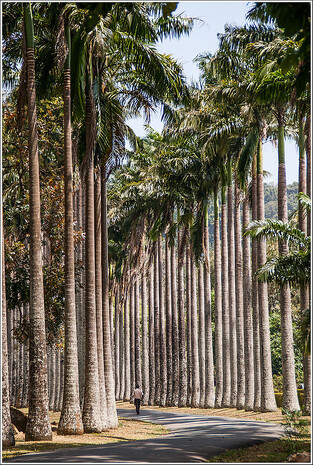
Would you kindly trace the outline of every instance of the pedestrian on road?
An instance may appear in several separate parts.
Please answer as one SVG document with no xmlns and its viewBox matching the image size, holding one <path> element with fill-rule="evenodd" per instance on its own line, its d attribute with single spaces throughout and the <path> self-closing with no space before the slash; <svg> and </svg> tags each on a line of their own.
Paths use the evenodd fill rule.
<svg viewBox="0 0 313 465">
<path fill-rule="evenodd" d="M 137 416 L 139 413 L 140 415 L 140 402 L 144 395 L 142 389 L 141 389 L 139 384 L 136 384 L 136 386 L 134 390 L 133 397 L 134 395 L 134 401 L 136 409 Z"/>
</svg>

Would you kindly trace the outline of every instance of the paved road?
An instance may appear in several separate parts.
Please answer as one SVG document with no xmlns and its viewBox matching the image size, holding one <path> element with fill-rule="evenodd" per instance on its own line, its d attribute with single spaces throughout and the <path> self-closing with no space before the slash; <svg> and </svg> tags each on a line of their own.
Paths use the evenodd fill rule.
<svg viewBox="0 0 313 465">
<path fill-rule="evenodd" d="M 136 415 L 134 410 L 118 409 L 118 415 L 122 417 L 162 424 L 170 430 L 169 434 L 153 439 L 122 443 L 63 449 L 56 451 L 24 455 L 5 462 L 16 463 L 24 462 L 33 463 L 114 463 L 174 463 L 205 462 L 211 457 L 224 452 L 229 449 L 239 448 L 274 440 L 279 438 L 283 435 L 284 429 L 279 425 L 269 423 L 212 416 L 192 415 L 166 412 L 142 408 L 140 416 Z"/>
</svg>

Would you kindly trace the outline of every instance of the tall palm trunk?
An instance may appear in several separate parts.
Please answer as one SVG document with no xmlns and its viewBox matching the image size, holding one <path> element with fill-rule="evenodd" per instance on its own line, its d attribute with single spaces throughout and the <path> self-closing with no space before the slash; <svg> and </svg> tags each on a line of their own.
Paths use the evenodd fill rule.
<svg viewBox="0 0 313 465">
<path fill-rule="evenodd" d="M 132 279 L 130 290 L 130 368 L 131 390 L 131 400 L 133 397 L 133 391 L 135 387 L 135 286 L 133 281 Z"/>
<path fill-rule="evenodd" d="M 230 404 L 231 407 L 236 407 L 237 403 L 237 348 L 236 325 L 236 299 L 235 290 L 236 286 L 235 279 L 235 251 L 234 228 L 233 201 L 232 182 L 232 166 L 230 158 L 227 163 L 228 173 L 227 204 L 227 216 L 228 220 L 227 223 L 228 236 L 227 234 L 228 242 L 228 273 L 229 295 L 229 324 L 230 346 L 230 355 L 231 385 Z"/>
<path fill-rule="evenodd" d="M 125 370 L 125 388 L 123 400 L 125 401 L 129 401 L 131 397 L 130 371 L 130 331 L 129 310 L 129 306 L 130 300 L 128 294 L 125 304 L 124 317 L 124 336 L 125 358 L 125 366 L 124 364 Z"/>
<path fill-rule="evenodd" d="M 100 408 L 100 398 L 98 368 L 97 345 L 96 310 L 95 287 L 95 242 L 94 213 L 94 148 L 93 127 L 92 94 L 91 83 L 89 83 L 89 87 L 86 94 L 86 159 L 87 163 L 86 170 L 86 239 L 85 262 L 85 271 L 86 277 L 85 290 L 86 294 L 85 301 L 86 323 L 86 355 L 85 378 L 85 387 L 83 413 L 83 421 L 85 433 L 102 431 Z"/>
<path fill-rule="evenodd" d="M 223 357 L 223 328 L 224 330 L 223 321 L 222 296 L 222 273 L 221 256 L 220 239 L 219 216 L 218 193 L 217 186 L 214 189 L 214 292 L 215 296 L 214 303 L 215 329 L 215 364 L 216 380 L 215 403 L 215 408 L 219 408 L 222 406 L 223 388 L 223 368 L 224 364 Z"/>
<path fill-rule="evenodd" d="M 198 267 L 198 331 L 199 353 L 199 386 L 200 390 L 199 401 L 199 407 L 204 409 L 205 387 L 205 371 L 206 373 L 205 364 L 205 311 L 204 288 L 204 282 L 203 263 L 201 262 Z"/>
<path fill-rule="evenodd" d="M 109 271 L 108 248 L 108 237 L 107 214 L 107 201 L 106 178 L 106 170 L 105 161 L 103 161 L 101 167 L 101 220 L 102 242 L 101 246 L 102 258 L 102 294 L 103 316 L 103 342 L 104 370 L 105 386 L 107 410 L 107 424 L 108 428 L 116 428 L 118 424 L 114 392 L 114 382 L 112 356 L 111 324 L 110 319 L 109 290 Z"/>
<path fill-rule="evenodd" d="M 123 400 L 124 396 L 125 386 L 125 371 L 124 367 L 125 363 L 125 359 L 124 354 L 125 354 L 124 339 L 124 334 L 123 319 L 124 313 L 123 308 L 125 311 L 125 300 L 121 306 L 121 307 L 119 315 L 120 319 L 119 324 L 120 335 L 119 338 L 120 346 L 119 350 L 120 354 L 120 359 L 119 363 L 120 367 L 120 387 L 119 394 L 118 396 L 119 400 Z"/>
<path fill-rule="evenodd" d="M 255 273 L 258 271 L 258 239 L 253 237 L 252 242 L 252 297 L 253 319 L 253 337 L 254 371 L 254 410 L 259 411 L 261 407 L 261 364 L 260 331 L 259 299 L 258 296 L 258 281 Z M 252 164 L 252 221 L 257 220 L 258 218 L 258 197 L 257 174 L 257 153 L 255 153 Z"/>
<path fill-rule="evenodd" d="M 160 328 L 160 402 L 160 406 L 166 406 L 167 388 L 167 376 L 166 353 L 166 343 L 165 320 L 164 297 L 163 274 L 163 261 L 162 240 L 162 236 L 159 236 L 158 241 L 159 274 L 159 306 Z"/>
<path fill-rule="evenodd" d="M 254 369 L 253 346 L 253 337 L 252 304 L 251 266 L 250 241 L 249 236 L 243 235 L 243 293 L 244 303 L 243 307 L 244 311 L 244 332 L 245 376 L 245 402 L 244 409 L 247 411 L 251 411 L 254 407 Z M 249 207 L 249 201 L 248 196 L 246 193 L 243 203 L 243 229 L 250 222 Z"/>
<path fill-rule="evenodd" d="M 149 394 L 148 405 L 154 405 L 155 393 L 155 351 L 154 336 L 155 332 L 154 323 L 154 285 L 153 281 L 154 277 L 154 267 L 150 263 L 148 272 L 149 274 L 148 282 L 149 314 Z"/>
<path fill-rule="evenodd" d="M 4 239 L 3 230 L 3 222 L 2 225 L 2 269 L 3 273 L 2 280 L 2 446 L 5 447 L 15 446 L 15 440 L 14 433 L 11 421 L 10 410 L 9 382 L 8 363 L 7 336 L 7 324 L 6 301 L 5 271 Z M 3 220 L 3 213 L 2 215 L 2 222 Z"/>
<path fill-rule="evenodd" d="M 229 315 L 229 294 L 228 271 L 228 261 L 227 238 L 227 220 L 226 187 L 224 184 L 222 187 L 222 198 L 221 221 L 222 268 L 222 303 L 223 325 L 223 390 L 222 407 L 230 407 L 231 385 L 230 358 L 230 330 L 229 326 L 230 322 Z"/>
<path fill-rule="evenodd" d="M 307 160 L 307 164 L 310 164 L 310 127 L 305 128 L 302 118 L 300 118 L 299 127 L 299 192 L 303 192 L 310 196 L 311 186 L 307 185 L 307 180 L 310 184 L 310 173 L 311 167 L 307 166 L 308 180 L 306 174 L 305 145 L 309 154 Z M 304 410 L 306 414 L 311 415 L 311 354 L 304 352 L 303 357 L 304 396 Z M 300 285 L 300 307 L 302 314 L 302 321 L 304 320 L 306 311 L 310 308 L 310 285 Z M 307 236 L 307 230 L 310 225 L 309 225 L 301 205 L 299 205 L 299 227 Z M 306 137 L 306 142 L 305 139 L 305 132 L 307 132 Z"/>
<path fill-rule="evenodd" d="M 96 315 L 97 321 L 96 325 L 97 329 L 97 346 L 98 368 L 100 399 L 100 405 L 102 424 L 103 431 L 107 428 L 107 419 L 106 396 L 105 390 L 104 367 L 103 342 L 103 333 L 102 290 L 102 258 L 101 241 L 102 243 L 101 234 L 101 173 L 99 169 L 97 171 L 95 182 L 95 259 L 96 281 Z"/>
<path fill-rule="evenodd" d="M 27 2 L 24 6 L 24 23 L 26 39 L 27 55 L 27 88 L 28 102 L 29 148 L 29 192 L 30 226 L 30 324 L 30 368 L 29 379 L 30 389 L 28 418 L 25 436 L 25 440 L 52 440 L 52 432 L 49 417 L 47 374 L 47 355 L 45 325 L 44 292 L 42 266 L 41 231 L 40 208 L 40 190 L 37 121 L 35 75 L 34 38 L 31 4 Z"/>
<path fill-rule="evenodd" d="M 115 399 L 119 401 L 120 379 L 120 347 L 119 338 L 120 334 L 119 327 L 120 320 L 119 315 L 120 310 L 119 295 L 119 287 L 117 283 L 115 293 L 114 317 L 114 345 L 115 351 L 114 349 L 115 365 Z"/>
<path fill-rule="evenodd" d="M 186 344 L 187 356 L 187 396 L 186 405 L 191 407 L 192 380 L 192 365 L 191 354 L 192 350 L 191 335 L 191 262 L 190 255 L 191 257 L 190 243 L 188 243 L 186 249 L 186 336 L 187 340 Z"/>
<path fill-rule="evenodd" d="M 146 270 L 145 265 L 142 274 L 141 298 L 142 306 L 142 388 L 144 393 L 143 404 L 146 405 L 148 404 L 149 394 L 149 358 L 148 335 L 148 324 L 147 301 L 147 293 Z"/>
<path fill-rule="evenodd" d="M 235 210 L 234 219 L 235 241 L 235 267 L 236 289 L 236 323 L 237 345 L 237 405 L 237 409 L 243 409 L 245 404 L 245 362 L 244 339 L 244 329 L 243 286 L 242 248 L 242 241 L 241 243 L 242 235 L 241 225 L 240 202 L 240 191 L 237 180 L 235 182 Z"/>
<path fill-rule="evenodd" d="M 140 303 L 139 280 L 139 276 L 137 276 L 135 282 L 135 383 L 141 385 L 141 351 L 140 330 Z"/>
<path fill-rule="evenodd" d="M 80 405 L 83 405 L 85 375 L 84 371 L 85 367 L 85 323 L 84 300 L 84 291 L 83 287 L 84 279 L 84 273 L 81 265 L 84 263 L 84 254 L 83 256 L 84 243 L 79 243 L 77 247 L 76 261 L 77 265 L 77 277 L 79 284 L 76 289 L 76 296 L 75 300 L 76 304 L 77 339 L 78 351 L 78 365 L 79 387 Z M 82 231 L 83 229 L 83 183 L 81 179 L 76 195 L 76 224 L 77 230 Z"/>
<path fill-rule="evenodd" d="M 154 350 L 155 358 L 154 356 L 155 364 L 155 394 L 154 403 L 159 406 L 160 398 L 160 342 L 160 321 L 159 298 L 159 269 L 158 248 L 158 244 L 156 241 L 155 245 L 154 256 Z"/>
<path fill-rule="evenodd" d="M 171 292 L 172 324 L 172 397 L 171 404 L 174 406 L 178 406 L 179 396 L 179 328 L 177 302 L 177 291 L 176 268 L 177 268 L 176 261 L 176 255 L 175 246 L 173 245 L 170 250 L 171 266 Z"/>
<path fill-rule="evenodd" d="M 172 406 L 172 391 L 173 385 L 172 374 L 172 361 L 173 357 L 172 346 L 172 312 L 171 279 L 171 255 L 169 243 L 169 238 L 167 233 L 165 244 L 165 298 L 166 320 L 166 349 L 167 371 L 167 405 Z"/>
<path fill-rule="evenodd" d="M 191 326 L 191 351 L 192 373 L 192 385 L 191 402 L 191 406 L 196 408 L 199 407 L 200 395 L 200 386 L 199 363 L 198 333 L 198 328 L 197 301 L 196 272 L 193 254 L 191 251 L 190 256 L 190 263 L 191 285 L 191 310 L 190 314 Z"/>
<path fill-rule="evenodd" d="M 271 358 L 270 337 L 268 301 L 267 282 L 258 282 L 258 289 L 260 329 L 261 367 L 261 411 L 275 411 L 277 407 L 274 392 L 272 374 Z M 263 164 L 262 141 L 261 138 L 258 145 L 257 160 L 257 176 L 258 220 L 264 220 L 264 196 L 263 173 Z M 258 244 L 258 268 L 262 266 L 266 260 L 266 243 L 265 239 L 259 239 Z"/>
<path fill-rule="evenodd" d="M 178 228 L 178 320 L 179 342 L 179 398 L 178 407 L 185 407 L 187 400 L 187 380 L 186 357 L 185 325 L 185 309 L 184 286 L 184 247 L 181 228 Z"/>
<path fill-rule="evenodd" d="M 283 387 L 283 399 L 282 404 L 283 408 L 292 411 L 296 411 L 300 409 L 297 390 L 295 371 L 293 334 L 292 323 L 291 296 L 290 284 L 280 285 L 280 302 L 281 324 L 282 365 Z M 279 157 L 278 178 L 278 219 L 286 223 L 288 221 L 287 198 L 287 190 L 284 145 L 284 135 L 283 116 L 281 115 L 278 131 L 278 153 Z M 287 243 L 280 242 L 279 247 L 280 254 L 287 255 L 289 250 Z"/>
<path fill-rule="evenodd" d="M 64 396 L 61 415 L 58 427 L 58 433 L 64 435 L 79 435 L 83 433 L 83 427 L 80 408 L 79 396 L 78 365 L 77 335 L 76 326 L 75 283 L 75 268 L 73 218 L 73 178 L 72 155 L 71 114 L 71 74 L 70 63 L 71 57 L 70 30 L 67 18 L 65 27 L 65 31 L 69 52 L 64 67 L 64 182 L 65 204 L 65 323 L 65 349 L 64 368 L 65 372 L 64 381 Z"/>
<path fill-rule="evenodd" d="M 204 256 L 204 287 L 205 323 L 205 389 L 204 408 L 214 408 L 215 402 L 214 379 L 213 345 L 212 328 L 212 319 L 211 296 L 211 283 L 210 260 L 209 240 L 208 217 L 208 206 L 206 201 L 204 207 L 203 232 Z"/>
</svg>

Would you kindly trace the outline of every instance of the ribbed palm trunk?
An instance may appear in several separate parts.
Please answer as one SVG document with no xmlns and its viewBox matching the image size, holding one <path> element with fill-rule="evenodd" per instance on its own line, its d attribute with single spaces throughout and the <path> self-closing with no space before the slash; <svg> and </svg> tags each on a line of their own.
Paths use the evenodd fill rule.
<svg viewBox="0 0 313 465">
<path fill-rule="evenodd" d="M 125 362 L 124 368 L 125 372 L 125 388 L 123 400 L 126 401 L 130 401 L 131 394 L 130 371 L 130 332 L 129 309 L 129 303 L 130 301 L 128 294 L 125 304 L 124 317 L 124 332 Z"/>
<path fill-rule="evenodd" d="M 27 67 L 28 124 L 29 130 L 28 139 L 29 161 L 29 199 L 30 221 L 30 312 L 30 366 L 29 381 L 30 389 L 28 418 L 25 436 L 25 441 L 52 440 L 52 435 L 51 425 L 49 419 L 48 391 L 47 380 L 47 355 L 45 325 L 44 292 L 42 266 L 41 231 L 40 206 L 40 190 L 38 144 L 36 100 L 35 73 L 34 40 L 32 16 L 30 3 L 24 3 L 24 22 L 26 39 Z"/>
<path fill-rule="evenodd" d="M 261 363 L 260 332 L 259 302 L 258 293 L 258 281 L 255 274 L 258 269 L 258 239 L 253 237 L 252 242 L 252 297 L 253 319 L 253 326 L 254 370 L 254 405 L 253 409 L 258 412 L 261 408 Z M 256 152 L 252 164 L 252 221 L 257 220 L 258 218 L 258 205 L 257 170 L 257 154 Z"/>
<path fill-rule="evenodd" d="M 83 401 L 85 377 L 84 369 L 85 370 L 85 325 L 84 296 L 83 284 L 84 280 L 82 268 L 84 261 L 83 251 L 84 247 L 84 243 L 79 243 L 77 247 L 76 257 L 77 271 L 76 271 L 79 284 L 76 288 L 76 312 L 77 334 L 78 358 L 78 367 L 79 387 L 80 405 L 83 406 Z M 82 181 L 80 181 L 76 196 L 76 226 L 77 230 L 82 231 L 83 229 L 83 190 Z"/>
<path fill-rule="evenodd" d="M 228 258 L 227 235 L 227 214 L 226 191 L 226 186 L 222 185 L 222 190 L 221 224 L 221 248 L 222 252 L 221 256 L 222 260 L 222 308 L 223 330 L 223 388 L 222 407 L 230 407 L 231 385 L 230 356 L 230 330 L 229 326 L 230 322 L 229 313 L 229 294 L 228 271 Z"/>
<path fill-rule="evenodd" d="M 191 406 L 196 408 L 199 407 L 200 395 L 200 384 L 199 363 L 198 330 L 197 300 L 197 293 L 196 272 L 194 260 L 192 251 L 190 254 L 190 263 L 191 285 L 191 311 L 190 315 L 191 317 L 191 351 L 192 373 L 192 385 L 191 402 Z"/>
<path fill-rule="evenodd" d="M 181 228 L 178 228 L 178 320 L 179 342 L 179 396 L 178 407 L 185 407 L 187 400 L 187 379 L 186 356 L 185 326 L 185 306 L 184 283 L 184 247 Z"/>
<path fill-rule="evenodd" d="M 59 395 L 57 401 L 57 411 L 62 411 L 63 400 L 64 386 L 64 349 L 62 345 L 60 352 L 60 372 L 59 385 L 60 383 Z"/>
<path fill-rule="evenodd" d="M 235 279 L 235 251 L 234 228 L 233 200 L 232 183 L 232 167 L 231 162 L 229 159 L 227 163 L 228 175 L 227 200 L 227 216 L 228 220 L 227 223 L 228 255 L 228 273 L 229 295 L 229 324 L 230 346 L 230 367 L 231 383 L 230 406 L 235 408 L 237 405 L 237 347 L 236 324 L 236 299 L 235 290 L 236 286 Z"/>
<path fill-rule="evenodd" d="M 55 350 L 56 350 L 55 355 L 55 381 L 54 379 L 55 385 L 53 403 L 53 411 L 57 412 L 59 407 L 60 385 L 60 369 L 61 349 L 58 344 Z M 58 343 L 59 345 L 59 340 Z"/>
<path fill-rule="evenodd" d="M 101 246 L 102 258 L 102 294 L 103 316 L 103 345 L 104 367 L 105 390 L 106 394 L 107 416 L 107 424 L 108 428 L 116 428 L 118 424 L 114 392 L 114 381 L 112 355 L 111 325 L 110 318 L 109 291 L 109 271 L 108 248 L 108 237 L 107 214 L 107 201 L 106 178 L 106 172 L 105 161 L 103 161 L 101 167 L 101 220 L 102 242 Z"/>
<path fill-rule="evenodd" d="M 162 237 L 159 235 L 158 244 L 159 270 L 159 300 L 160 334 L 160 402 L 159 406 L 166 406 L 167 390 L 167 372 L 166 349 L 165 314 L 164 297 L 163 274 L 163 264 Z"/>
<path fill-rule="evenodd" d="M 94 153 L 93 149 L 92 122 L 93 118 L 91 88 L 90 83 L 86 95 L 86 160 L 87 164 L 86 169 L 86 235 L 85 258 L 85 302 L 86 324 L 86 354 L 85 377 L 85 386 L 83 412 L 82 416 L 85 433 L 98 432 L 102 431 L 100 407 L 100 398 L 98 368 L 97 345 L 96 310 L 95 285 L 95 247 L 94 208 Z"/>
<path fill-rule="evenodd" d="M 261 374 L 261 411 L 275 411 L 277 407 L 274 392 L 272 374 L 271 358 L 270 335 L 269 320 L 268 299 L 267 282 L 258 282 L 258 289 L 259 320 L 260 324 L 260 342 L 261 356 L 260 360 Z M 263 173 L 263 164 L 262 141 L 261 139 L 259 142 L 257 157 L 257 195 L 258 203 L 257 208 L 259 220 L 264 220 L 264 196 Z M 258 269 L 266 262 L 266 240 L 262 238 L 258 240 Z"/>
<path fill-rule="evenodd" d="M 215 399 L 215 408 L 221 408 L 223 395 L 223 368 L 224 364 L 223 357 L 223 321 L 222 298 L 222 273 L 221 256 L 220 239 L 219 216 L 218 191 L 216 186 L 214 189 L 214 292 L 215 296 L 214 303 L 215 331 L 215 374 L 216 378 Z"/>
<path fill-rule="evenodd" d="M 253 410 L 254 406 L 254 369 L 253 346 L 253 336 L 252 305 L 252 294 L 251 271 L 250 237 L 245 235 L 243 237 L 243 295 L 244 303 L 243 307 L 244 313 L 244 352 L 245 356 L 244 360 L 245 370 L 245 403 L 244 408 L 247 412 Z M 243 201 L 243 230 L 250 221 L 249 202 L 248 195 L 246 194 Z"/>
<path fill-rule="evenodd" d="M 135 387 L 135 288 L 134 283 L 132 280 L 130 287 L 130 368 L 131 390 L 131 400 L 133 397 L 133 391 Z"/>
<path fill-rule="evenodd" d="M 204 284 L 203 263 L 201 262 L 198 267 L 198 331 L 199 353 L 199 385 L 200 389 L 199 398 L 199 407 L 204 409 L 205 387 L 205 326 L 205 313 L 204 290 Z"/>
<path fill-rule="evenodd" d="M 139 280 L 138 275 L 135 281 L 135 384 L 139 383 L 140 387 L 142 382 L 141 375 L 141 352 L 140 329 L 140 303 Z"/>
<path fill-rule="evenodd" d="M 170 406 L 172 405 L 172 391 L 173 385 L 172 374 L 173 376 L 172 367 L 172 360 L 173 356 L 172 347 L 172 312 L 171 279 L 171 255 L 169 243 L 169 238 L 166 234 L 165 251 L 165 300 L 166 322 L 166 349 L 167 371 L 167 399 L 166 404 Z"/>
<path fill-rule="evenodd" d="M 283 387 L 283 396 L 282 407 L 287 410 L 292 411 L 296 411 L 300 409 L 298 398 L 295 371 L 293 334 L 292 323 L 291 296 L 290 285 L 285 284 L 280 286 L 280 302 L 281 324 L 282 365 Z M 286 223 L 288 222 L 287 197 L 286 171 L 285 164 L 284 141 L 284 130 L 283 121 L 280 119 L 278 131 L 278 153 L 279 157 L 278 178 L 278 219 Z M 280 242 L 279 247 L 280 254 L 287 255 L 289 251 L 288 245 L 284 242 Z"/>
<path fill-rule="evenodd" d="M 192 350 L 191 335 L 191 268 L 190 266 L 191 262 L 190 258 L 191 254 L 190 248 L 190 244 L 188 242 L 186 249 L 186 335 L 187 365 L 187 396 L 186 405 L 191 406 L 192 381 L 192 365 L 191 354 Z"/>
<path fill-rule="evenodd" d="M 8 365 L 9 395 L 10 403 L 12 404 L 11 400 L 12 398 L 12 379 L 13 357 L 13 353 L 12 332 L 13 327 L 12 322 L 12 311 L 7 311 L 7 309 L 6 308 L 7 318 L 7 343 L 8 361 Z M 5 276 L 4 273 L 3 276 Z M 3 219 L 3 214 L 2 217 Z M 5 272 L 4 270 L 3 273 Z"/>
<path fill-rule="evenodd" d="M 117 284 L 115 292 L 114 319 L 114 346 L 115 378 L 115 399 L 119 401 L 120 379 L 120 347 L 119 338 L 120 334 L 119 325 L 120 321 L 119 314 L 120 310 L 119 301 L 119 288 Z"/>
<path fill-rule="evenodd" d="M 155 373 L 155 392 L 154 403 L 159 406 L 160 400 L 160 388 L 161 390 L 160 381 L 160 321 L 159 298 L 159 269 L 158 248 L 158 244 L 156 241 L 155 245 L 154 258 L 154 335 Z"/>
<path fill-rule="evenodd" d="M 203 232 L 204 254 L 204 267 L 203 271 L 204 275 L 204 292 L 205 332 L 205 387 L 204 408 L 214 408 L 215 402 L 214 377 L 213 345 L 212 328 L 212 319 L 211 296 L 211 283 L 210 260 L 209 238 L 208 219 L 208 207 L 207 202 L 205 202 L 204 209 Z"/>
<path fill-rule="evenodd" d="M 123 324 L 124 318 L 125 305 L 125 301 L 124 301 L 121 307 L 120 314 L 119 313 L 120 321 L 119 323 L 120 335 L 119 339 L 120 343 L 120 363 L 119 361 L 120 367 L 120 381 L 119 400 L 123 400 L 124 396 L 125 386 L 125 361 L 124 332 L 124 328 Z"/>
<path fill-rule="evenodd" d="M 106 396 L 105 390 L 104 367 L 103 342 L 103 333 L 102 290 L 102 258 L 101 241 L 102 243 L 101 234 L 101 174 L 99 170 L 96 175 L 95 184 L 95 269 L 96 295 L 97 341 L 98 370 L 100 398 L 100 405 L 102 424 L 103 431 L 107 428 L 107 419 Z"/>
<path fill-rule="evenodd" d="M 75 266 L 74 243 L 73 216 L 73 177 L 72 154 L 71 117 L 71 97 L 70 42 L 70 29 L 67 19 L 65 29 L 66 37 L 69 50 L 68 56 L 64 68 L 64 183 L 65 205 L 65 316 L 64 323 L 65 327 L 64 380 L 64 395 L 62 409 L 60 419 L 58 426 L 58 434 L 67 435 L 78 435 L 83 434 L 83 425 L 81 415 L 79 397 L 78 364 L 78 356 L 76 322 L 75 285 Z"/>
<path fill-rule="evenodd" d="M 5 447 L 15 446 L 15 440 L 14 433 L 11 421 L 10 410 L 9 380 L 8 365 L 7 333 L 7 324 L 6 301 L 5 271 L 4 239 L 3 230 L 3 222 L 2 225 L 2 269 L 3 273 L 2 286 L 2 446 Z M 2 221 L 3 219 L 3 213 L 2 215 Z"/>
<path fill-rule="evenodd" d="M 177 297 L 177 282 L 176 275 L 177 271 L 176 254 L 175 246 L 173 245 L 170 250 L 171 260 L 171 297 L 172 319 L 172 399 L 171 404 L 174 406 L 178 406 L 179 398 L 179 322 L 178 318 Z"/>
<path fill-rule="evenodd" d="M 141 294 L 142 310 L 142 389 L 144 394 L 143 401 L 143 405 L 148 405 L 149 393 L 149 355 L 148 332 L 148 314 L 147 307 L 148 309 L 147 300 L 147 286 L 146 269 L 144 265 L 142 276 Z"/>
<path fill-rule="evenodd" d="M 307 186 L 305 150 L 305 138 L 303 118 L 300 118 L 299 125 L 299 192 L 309 194 L 311 186 Z M 311 415 L 311 354 L 304 352 L 303 357 L 304 394 L 304 410 L 306 414 Z M 305 319 L 305 312 L 307 312 L 310 307 L 310 285 L 300 285 L 300 308 L 303 316 L 302 319 Z M 307 236 L 307 219 L 303 208 L 299 203 L 299 229 L 303 231 Z M 307 149 L 310 153 L 310 146 L 307 146 Z M 310 138 L 308 133 L 306 139 Z M 307 128 L 307 133 L 311 129 Z M 310 174 L 310 168 L 308 170 Z"/>
<path fill-rule="evenodd" d="M 245 404 L 245 361 L 244 338 L 244 312 L 243 289 L 243 274 L 242 251 L 242 234 L 241 223 L 240 200 L 240 190 L 237 181 L 235 181 L 234 229 L 235 235 L 235 272 L 236 290 L 236 323 L 237 345 L 237 409 L 243 409 Z"/>
<path fill-rule="evenodd" d="M 155 334 L 154 321 L 154 269 L 153 265 L 149 265 L 149 269 L 148 271 L 149 275 L 148 280 L 148 287 L 149 309 L 149 394 L 148 405 L 154 405 L 155 393 L 155 355 L 154 334 Z"/>
</svg>

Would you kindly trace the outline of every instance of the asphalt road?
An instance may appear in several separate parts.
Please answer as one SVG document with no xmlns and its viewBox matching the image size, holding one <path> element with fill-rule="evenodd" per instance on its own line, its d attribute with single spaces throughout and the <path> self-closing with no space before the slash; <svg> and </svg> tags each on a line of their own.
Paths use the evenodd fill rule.
<svg viewBox="0 0 313 465">
<path fill-rule="evenodd" d="M 118 416 L 161 424 L 170 430 L 169 434 L 152 439 L 135 441 L 126 443 L 120 443 L 63 449 L 33 454 L 27 454 L 5 461 L 5 463 L 73 463 L 182 463 L 205 462 L 211 457 L 222 453 L 230 449 L 241 448 L 278 439 L 285 433 L 282 426 L 270 423 L 221 417 L 184 414 L 166 412 L 142 408 L 140 415 L 136 415 L 135 410 L 123 409 L 118 409 Z"/>
</svg>

